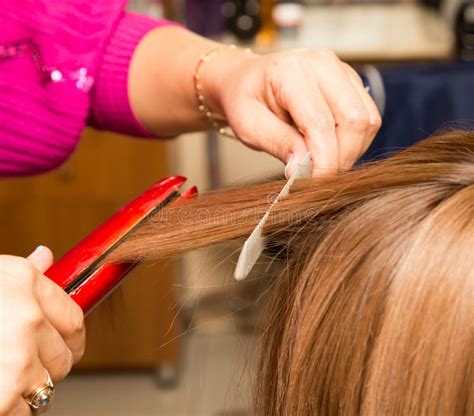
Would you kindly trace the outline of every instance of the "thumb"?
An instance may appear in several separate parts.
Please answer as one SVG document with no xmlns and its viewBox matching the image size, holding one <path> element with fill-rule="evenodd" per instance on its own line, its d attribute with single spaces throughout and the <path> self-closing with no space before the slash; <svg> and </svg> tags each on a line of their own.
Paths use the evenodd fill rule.
<svg viewBox="0 0 474 416">
<path fill-rule="evenodd" d="M 286 165 L 285 174 L 288 178 L 293 174 L 297 167 L 308 151 L 303 137 L 297 129 L 279 118 L 266 107 L 260 105 L 252 111 L 253 119 L 258 120 L 258 124 L 255 128 L 251 128 L 248 134 L 242 135 L 242 141 L 251 147 L 267 152 L 282 161 Z"/>
<path fill-rule="evenodd" d="M 26 258 L 38 269 L 39 272 L 43 273 L 52 265 L 53 261 L 53 255 L 50 249 L 44 246 L 40 245 Z"/>
</svg>

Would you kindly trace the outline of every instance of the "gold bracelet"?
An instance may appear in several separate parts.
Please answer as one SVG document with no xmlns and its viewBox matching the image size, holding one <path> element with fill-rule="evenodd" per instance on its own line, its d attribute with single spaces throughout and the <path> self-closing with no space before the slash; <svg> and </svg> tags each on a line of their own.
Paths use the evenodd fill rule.
<svg viewBox="0 0 474 416">
<path fill-rule="evenodd" d="M 229 46 L 218 45 L 200 56 L 198 62 L 194 75 L 194 82 L 196 98 L 197 98 L 198 108 L 200 112 L 204 113 L 213 129 L 217 130 L 221 135 L 236 139 L 235 135 L 228 126 L 225 117 L 218 114 L 213 113 L 205 98 L 202 80 L 202 73 L 205 63 L 209 62 L 223 50 L 226 49 L 236 49 L 236 45 L 227 45 Z M 251 49 L 246 49 L 245 53 L 252 53 Z"/>
</svg>

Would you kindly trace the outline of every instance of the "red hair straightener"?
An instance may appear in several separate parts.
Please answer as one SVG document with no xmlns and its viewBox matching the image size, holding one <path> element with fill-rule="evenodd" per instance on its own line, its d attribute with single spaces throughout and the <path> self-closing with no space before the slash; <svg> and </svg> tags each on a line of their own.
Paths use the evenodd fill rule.
<svg viewBox="0 0 474 416">
<path fill-rule="evenodd" d="M 121 209 L 87 236 L 48 269 L 45 274 L 65 290 L 86 314 L 109 294 L 138 263 L 106 264 L 105 260 L 110 253 L 123 242 L 128 235 L 142 225 L 146 220 L 169 204 L 188 199 L 197 194 L 197 187 L 192 187 L 182 194 L 179 193 L 179 188 L 185 183 L 186 177 L 174 176 L 163 179 L 148 189 Z"/>
</svg>

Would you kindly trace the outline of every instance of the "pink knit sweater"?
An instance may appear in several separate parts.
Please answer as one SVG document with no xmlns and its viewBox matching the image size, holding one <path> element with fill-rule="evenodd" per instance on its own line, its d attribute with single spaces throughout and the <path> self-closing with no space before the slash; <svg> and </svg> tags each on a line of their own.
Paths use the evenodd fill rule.
<svg viewBox="0 0 474 416">
<path fill-rule="evenodd" d="M 168 23 L 124 11 L 126 0 L 0 0 L 0 176 L 24 175 L 47 171 L 60 165 L 73 151 L 86 124 L 135 136 L 149 136 L 133 114 L 129 103 L 127 89 L 127 78 L 130 61 L 137 44 L 146 33 L 152 29 Z"/>
</svg>

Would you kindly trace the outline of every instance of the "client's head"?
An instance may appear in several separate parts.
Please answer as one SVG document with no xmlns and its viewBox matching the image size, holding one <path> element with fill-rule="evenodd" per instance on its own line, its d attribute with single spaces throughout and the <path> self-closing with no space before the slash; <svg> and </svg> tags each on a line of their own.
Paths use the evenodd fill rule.
<svg viewBox="0 0 474 416">
<path fill-rule="evenodd" d="M 334 177 L 298 181 L 287 198 L 275 207 L 266 226 L 268 246 L 282 265 L 271 290 L 261 349 L 255 396 L 255 413 L 261 415 L 386 415 L 441 415 L 474 414 L 474 133 L 453 131 L 427 140 L 391 158 Z M 268 206 L 268 196 L 282 188 L 279 181 L 237 189 L 214 192 L 169 210 L 135 234 L 116 254 L 117 259 L 157 257 L 247 236 Z"/>
</svg>

